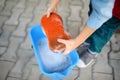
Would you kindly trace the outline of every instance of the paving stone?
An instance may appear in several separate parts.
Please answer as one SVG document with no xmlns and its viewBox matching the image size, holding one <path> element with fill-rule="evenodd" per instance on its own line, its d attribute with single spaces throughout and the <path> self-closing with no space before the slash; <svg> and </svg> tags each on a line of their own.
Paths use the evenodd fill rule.
<svg viewBox="0 0 120 80">
<path fill-rule="evenodd" d="M 106 44 L 106 46 L 110 47 L 111 42 L 109 40 Z"/>
<path fill-rule="evenodd" d="M 81 27 L 85 27 L 83 26 L 85 25 L 88 18 L 89 5 L 88 1 L 89 3 L 89 1 L 86 0 L 85 3 L 87 4 L 84 4 L 84 7 L 83 5 L 80 13 L 81 19 Z"/>
<path fill-rule="evenodd" d="M 0 36 L 2 32 L 1 28 L 0 27 Z"/>
<path fill-rule="evenodd" d="M 111 52 L 110 55 L 110 59 L 120 60 L 120 52 Z"/>
<path fill-rule="evenodd" d="M 31 63 L 30 65 L 31 59 L 26 65 L 24 69 L 23 70 L 22 78 L 23 80 L 27 80 L 28 79 L 30 74 L 31 74 L 31 71 L 32 67 L 31 69 L 32 65 Z"/>
<path fill-rule="evenodd" d="M 61 17 L 63 22 L 63 26 L 66 31 L 68 31 L 69 25 L 68 27 L 67 21 L 67 17 L 68 19 L 69 14 L 65 12 L 60 12 L 58 13 Z"/>
<path fill-rule="evenodd" d="M 120 52 L 120 33 L 117 34 L 115 34 L 116 38 L 116 44 L 118 45 L 119 49 Z"/>
<path fill-rule="evenodd" d="M 31 65 L 38 65 L 35 55 L 35 54 L 32 50 L 33 54 L 33 55 L 29 63 Z"/>
<path fill-rule="evenodd" d="M 5 61 L 0 61 L 0 80 L 5 80 L 8 75 L 8 74 L 11 69 L 13 65 L 13 63 Z"/>
<path fill-rule="evenodd" d="M 33 11 L 34 7 L 28 6 L 27 6 L 21 16 L 22 17 L 28 18 L 32 18 L 33 16 Z"/>
<path fill-rule="evenodd" d="M 24 49 L 31 50 L 32 49 L 31 46 L 32 46 L 31 43 L 29 36 L 30 35 L 27 35 L 24 42 L 21 44 L 21 48 Z"/>
<path fill-rule="evenodd" d="M 6 20 L 9 18 L 5 16 L 0 16 L 0 29 L 5 21 Z"/>
<path fill-rule="evenodd" d="M 48 7 L 46 5 L 48 4 L 48 0 L 40 0 L 38 5 L 36 7 L 34 12 L 35 12 L 36 15 L 38 13 L 39 15 L 40 11 L 45 10 L 46 12 Z"/>
<path fill-rule="evenodd" d="M 7 32 L 11 32 L 10 33 L 14 31 L 16 27 L 17 26 L 8 25 L 4 25 L 3 27 L 3 31 Z"/>
<path fill-rule="evenodd" d="M 72 37 L 75 38 L 77 36 L 78 36 L 81 24 L 82 23 L 78 22 L 68 21 L 68 28 L 69 26 L 68 30 Z"/>
<path fill-rule="evenodd" d="M 22 79 L 24 80 L 28 80 L 29 77 L 31 72 L 31 65 L 27 66 L 27 64 L 23 70 L 24 72 L 22 74 Z"/>
<path fill-rule="evenodd" d="M 30 22 L 28 26 L 31 27 L 37 24 L 40 24 L 40 21 L 45 12 L 40 12 L 39 16 L 38 14 L 34 14 L 36 15 L 34 16 L 32 21 Z"/>
<path fill-rule="evenodd" d="M 25 4 L 26 0 L 18 0 L 20 1 L 16 4 L 15 8 L 17 9 L 18 8 L 25 8 Z"/>
<path fill-rule="evenodd" d="M 40 75 L 40 80 L 51 80 L 51 78 L 43 74 Z"/>
<path fill-rule="evenodd" d="M 114 70 L 113 69 L 114 73 L 113 72 L 114 75 L 114 80 L 120 80 L 120 60 L 110 60 L 110 64 L 111 64 Z"/>
<path fill-rule="evenodd" d="M 113 80 L 113 75 L 111 74 L 97 73 L 93 73 L 93 80 Z"/>
<path fill-rule="evenodd" d="M 38 67 L 38 64 L 34 55 L 30 58 L 29 62 L 28 62 L 23 70 L 24 71 L 23 74 L 22 79 L 27 80 L 28 79 L 30 74 L 31 74 L 31 70 L 33 65 L 37 67 Z M 40 71 L 39 69 L 40 73 L 42 72 Z"/>
<path fill-rule="evenodd" d="M 26 32 L 25 33 L 27 25 L 30 21 L 30 19 L 28 18 L 20 18 L 19 21 L 20 23 L 17 28 L 13 33 L 13 35 L 23 37 L 25 36 Z"/>
<path fill-rule="evenodd" d="M 112 69 L 110 65 L 108 63 L 108 53 L 110 49 L 110 48 L 105 46 L 102 51 L 101 54 L 98 55 L 96 64 L 93 66 L 93 72 L 99 72 L 108 73 L 112 73 Z"/>
<path fill-rule="evenodd" d="M 0 46 L 4 46 L 7 47 L 8 45 L 8 40 L 9 36 L 8 33 L 3 33 L 0 37 Z"/>
<path fill-rule="evenodd" d="M 33 54 L 30 50 L 26 50 L 20 49 L 17 54 L 18 58 L 18 59 L 15 65 L 12 69 L 9 75 L 10 76 L 20 78 L 22 77 L 23 69 L 24 69 L 26 65 L 29 61 L 31 58 L 31 57 Z"/>
<path fill-rule="evenodd" d="M 79 70 L 79 69 L 74 70 L 74 68 L 70 73 L 64 80 L 75 80 L 78 76 L 80 71 Z"/>
<path fill-rule="evenodd" d="M 7 80 L 21 80 L 21 79 L 9 77 L 8 76 Z"/>
<path fill-rule="evenodd" d="M 81 6 L 77 6 L 71 5 L 70 8 L 70 13 L 71 13 L 69 18 L 68 19 L 68 20 L 75 21 L 81 21 L 80 14 Z"/>
<path fill-rule="evenodd" d="M 10 43 L 6 52 L 7 53 L 4 53 L 0 59 L 1 60 L 15 61 L 17 60 L 16 52 L 20 43 L 21 43 L 22 39 L 22 38 L 15 37 L 11 37 L 10 39 Z"/>
<path fill-rule="evenodd" d="M 7 19 L 9 17 L 4 16 L 0 16 L 0 35 L 2 32 L 2 28 L 4 24 L 4 23 Z"/>
<path fill-rule="evenodd" d="M 89 66 L 85 68 L 81 69 L 80 70 L 79 77 L 75 80 L 92 80 L 92 66 L 91 68 L 92 65 Z"/>
<path fill-rule="evenodd" d="M 28 2 L 34 3 L 38 3 L 39 0 L 28 0 Z"/>
<path fill-rule="evenodd" d="M 18 25 L 18 19 L 20 15 L 23 11 L 23 9 L 13 9 L 12 13 L 13 11 L 13 13 L 9 19 L 5 22 L 5 24 L 10 25 L 16 25 L 14 26 Z"/>
<path fill-rule="evenodd" d="M 65 1 L 61 0 L 58 10 L 58 12 L 61 12 L 66 13 L 70 12 L 70 10 L 69 6 L 70 0 L 63 0 Z"/>
<path fill-rule="evenodd" d="M 3 10 L 2 11 L 1 13 L 0 11 L 0 15 L 9 16 L 12 14 L 12 9 L 16 4 L 17 0 L 11 1 L 12 0 L 7 0 L 5 4 L 6 4 Z"/>
<path fill-rule="evenodd" d="M 3 27 L 2 35 L 1 33 L 0 40 L 0 46 L 8 46 L 9 38 L 11 33 L 15 28 L 15 26 L 5 25 Z"/>
<path fill-rule="evenodd" d="M 87 22 L 88 16 L 84 13 L 80 15 L 83 16 L 81 18 L 81 22 L 80 31 L 78 32 L 82 31 L 83 28 L 86 24 L 86 20 Z"/>
<path fill-rule="evenodd" d="M 7 48 L 5 47 L 0 47 L 0 57 L 3 53 L 4 55 L 4 53 Z"/>
<path fill-rule="evenodd" d="M 33 11 L 34 17 L 33 15 L 33 20 L 31 21 L 29 25 L 30 27 L 36 25 L 36 24 L 40 24 L 40 21 L 42 17 L 46 12 L 46 10 L 43 10 L 39 11 L 41 10 L 35 11 L 36 10 L 38 9 L 36 7 L 34 11 Z"/>
<path fill-rule="evenodd" d="M 28 80 L 41 80 L 39 78 L 41 73 L 40 72 L 39 67 L 34 65 L 33 64 L 31 70 Z M 45 78 L 44 80 L 46 80 Z"/>
<path fill-rule="evenodd" d="M 115 36 L 116 36 L 116 40 L 119 41 L 120 41 L 120 33 L 116 33 Z"/>
<path fill-rule="evenodd" d="M 34 55 L 30 58 L 29 62 L 28 62 L 23 70 L 24 72 L 23 73 L 23 77 L 21 77 L 25 80 L 28 79 L 29 76 L 31 71 L 31 68 L 33 65 L 38 66 L 38 64 L 35 57 L 35 54 L 32 54 Z M 32 50 L 32 52 L 33 52 L 33 51 Z M 40 70 L 39 69 L 39 71 L 40 71 Z"/>
<path fill-rule="evenodd" d="M 32 50 L 29 50 L 19 49 L 17 55 L 19 59 L 26 59 L 27 63 L 30 61 L 33 56 L 34 55 Z M 27 60 L 28 58 L 28 62 Z"/>
<path fill-rule="evenodd" d="M 80 68 L 76 66 L 72 69 L 75 70 L 80 70 Z"/>
<path fill-rule="evenodd" d="M 27 80 L 29 77 L 31 70 L 31 65 L 27 66 L 23 69 L 24 72 L 22 74 L 22 78 L 23 80 Z"/>
<path fill-rule="evenodd" d="M 0 0 L 0 10 L 1 12 L 4 7 L 5 5 L 5 0 Z"/>
<path fill-rule="evenodd" d="M 28 5 L 32 7 L 33 7 L 37 6 L 40 0 L 27 0 L 26 6 L 28 6 Z"/>
<path fill-rule="evenodd" d="M 4 8 L 0 7 L 0 11 L 2 11 L 2 9 Z"/>
<path fill-rule="evenodd" d="M 24 11 L 21 16 L 22 17 L 32 18 L 33 16 L 34 11 L 35 13 L 35 8 L 38 4 L 36 1 L 35 3 L 28 0 L 26 4 L 26 7 Z M 39 9 L 38 11 L 40 12 Z"/>
<path fill-rule="evenodd" d="M 6 1 L 14 2 L 18 2 L 20 0 L 8 0 Z"/>
<path fill-rule="evenodd" d="M 89 8 L 90 0 L 86 0 L 85 2 L 85 0 L 81 0 L 83 4 L 82 6 L 85 10 L 86 11 L 87 10 L 88 12 Z M 84 5 L 84 3 L 85 3 L 85 4 Z"/>
<path fill-rule="evenodd" d="M 79 74 L 78 75 L 79 71 L 79 68 L 73 68 L 73 70 L 69 73 L 70 74 L 63 79 L 64 80 L 76 80 L 76 78 L 77 78 Z M 40 75 L 40 80 L 51 80 L 51 78 L 43 74 Z"/>
<path fill-rule="evenodd" d="M 51 2 L 52 1 L 48 0 L 48 8 L 50 6 Z"/>
<path fill-rule="evenodd" d="M 83 0 L 73 0 L 75 1 L 71 1 L 70 4 L 73 5 L 84 6 L 81 4 L 85 4 L 81 1 Z"/>
<path fill-rule="evenodd" d="M 114 34 L 111 39 L 112 46 L 111 44 L 112 48 L 112 50 L 116 52 L 117 51 L 119 51 L 120 47 L 118 46 L 120 46 L 117 42 L 116 36 Z"/>
</svg>

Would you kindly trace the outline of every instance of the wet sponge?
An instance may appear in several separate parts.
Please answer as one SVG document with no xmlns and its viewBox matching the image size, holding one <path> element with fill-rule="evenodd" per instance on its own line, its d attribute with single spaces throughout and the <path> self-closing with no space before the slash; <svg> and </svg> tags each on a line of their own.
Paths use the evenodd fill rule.
<svg viewBox="0 0 120 80">
<path fill-rule="evenodd" d="M 65 40 L 71 39 L 70 33 L 69 35 L 65 30 L 63 26 L 62 18 L 57 14 L 56 13 L 52 13 L 48 19 L 47 16 L 48 15 L 44 15 L 41 20 L 40 22 L 42 26 L 42 28 L 46 35 L 48 39 L 49 47 L 52 51 L 58 52 L 64 50 L 65 49 L 65 45 L 61 43 L 58 42 L 57 39 L 67 39 Z"/>
</svg>

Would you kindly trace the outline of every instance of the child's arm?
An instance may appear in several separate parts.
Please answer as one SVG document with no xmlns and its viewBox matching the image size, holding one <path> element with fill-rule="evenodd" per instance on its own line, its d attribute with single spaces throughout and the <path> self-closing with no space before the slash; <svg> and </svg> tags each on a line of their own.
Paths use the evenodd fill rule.
<svg viewBox="0 0 120 80">
<path fill-rule="evenodd" d="M 69 53 L 74 49 L 76 48 L 84 42 L 91 34 L 95 32 L 95 30 L 86 25 L 78 36 L 74 39 L 68 40 L 58 39 L 58 41 L 66 45 L 66 48 L 63 54 L 65 55 Z"/>
<path fill-rule="evenodd" d="M 58 3 L 62 0 L 52 0 L 51 5 L 49 6 L 56 7 L 60 4 Z"/>
<path fill-rule="evenodd" d="M 61 40 L 63 39 L 57 40 L 60 42 L 65 44 L 66 46 L 66 48 L 63 54 L 67 54 L 71 51 L 76 48 L 80 45 L 93 33 L 99 28 L 104 24 L 102 23 L 104 23 L 112 17 L 112 11 L 114 4 L 114 0 L 105 0 L 107 1 L 98 0 L 100 1 L 96 0 L 91 0 L 92 10 L 92 11 L 88 19 L 86 24 L 87 24 L 81 32 L 75 39 L 69 40 Z"/>
<path fill-rule="evenodd" d="M 52 0 L 50 6 L 47 11 L 47 17 L 49 17 L 51 13 L 55 13 L 57 10 L 57 8 L 61 0 Z"/>
</svg>

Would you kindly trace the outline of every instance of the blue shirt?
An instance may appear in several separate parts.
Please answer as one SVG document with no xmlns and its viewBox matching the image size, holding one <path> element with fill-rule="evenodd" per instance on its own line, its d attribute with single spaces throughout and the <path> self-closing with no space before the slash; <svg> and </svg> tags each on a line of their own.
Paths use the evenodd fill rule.
<svg viewBox="0 0 120 80">
<path fill-rule="evenodd" d="M 87 21 L 87 25 L 91 28 L 95 30 L 99 28 L 99 26 L 100 28 L 102 24 L 112 17 L 112 10 L 114 5 L 114 1 L 116 0 L 91 0 L 92 8 L 93 9 L 92 12 Z"/>
</svg>

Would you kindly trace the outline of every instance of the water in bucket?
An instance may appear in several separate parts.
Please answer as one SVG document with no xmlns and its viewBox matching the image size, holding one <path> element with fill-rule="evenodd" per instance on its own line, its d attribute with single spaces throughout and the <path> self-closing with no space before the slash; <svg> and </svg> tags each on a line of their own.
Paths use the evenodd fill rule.
<svg viewBox="0 0 120 80">
<path fill-rule="evenodd" d="M 47 38 L 43 38 L 39 40 L 38 44 L 39 54 L 40 52 L 40 57 L 42 61 L 42 63 L 48 73 L 59 72 L 61 72 L 68 68 L 68 67 L 72 65 L 72 62 L 68 56 L 65 56 L 60 53 L 56 53 L 50 50 L 48 44 Z"/>
</svg>

